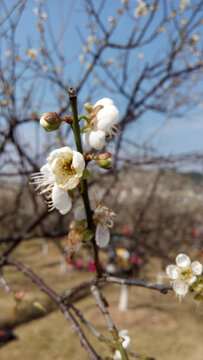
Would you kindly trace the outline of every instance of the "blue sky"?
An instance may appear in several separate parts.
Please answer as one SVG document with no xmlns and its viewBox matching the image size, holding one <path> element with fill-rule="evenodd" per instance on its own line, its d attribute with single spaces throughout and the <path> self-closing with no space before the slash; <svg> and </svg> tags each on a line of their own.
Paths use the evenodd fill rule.
<svg viewBox="0 0 203 360">
<path fill-rule="evenodd" d="M 203 151 L 203 107 L 198 107 L 192 114 L 188 114 L 180 119 L 167 119 L 155 113 L 148 113 L 136 123 L 136 125 L 130 126 L 125 136 L 136 140 L 140 143 L 145 143 L 153 138 L 152 145 L 157 148 L 158 154 L 176 154 L 186 152 Z M 67 77 L 74 72 L 76 77 L 84 71 L 81 63 L 78 57 L 82 54 L 80 33 L 83 39 L 87 39 L 89 31 L 88 26 L 88 21 L 83 8 L 83 1 L 79 0 L 59 1 L 54 0 L 50 1 L 46 0 L 44 9 L 47 13 L 48 17 L 46 21 L 52 23 L 52 35 L 57 38 L 63 21 L 67 20 L 67 27 L 64 38 L 63 50 L 68 59 L 67 72 Z M 39 39 L 39 35 L 36 30 L 36 25 L 37 17 L 32 10 L 38 6 L 36 1 L 32 0 L 28 0 L 26 7 L 19 24 L 16 39 L 19 46 L 19 52 L 23 53 L 28 46 L 38 49 Z M 167 44 L 161 36 L 160 41 L 154 45 L 150 44 L 141 50 L 144 55 L 142 62 L 136 59 L 136 64 L 132 63 L 132 67 L 138 70 L 153 56 L 161 56 L 167 45 Z M 117 9 L 121 8 L 120 0 L 106 1 L 108 2 L 102 14 L 102 18 L 107 28 L 109 26 L 108 17 L 116 14 Z M 114 35 L 114 40 L 121 41 L 127 37 L 127 29 L 129 21 L 133 22 L 133 15 L 131 20 L 124 16 L 121 21 L 119 29 Z M 122 113 L 122 103 L 118 95 L 106 91 L 101 97 L 112 97 Z M 56 110 L 54 106 L 51 109 L 53 101 L 49 96 L 49 91 L 46 87 L 46 92 L 47 96 L 41 111 L 47 111 L 47 106 L 49 106 L 49 110 Z M 107 50 L 103 56 L 104 60 L 115 56 L 114 50 Z M 80 102 L 87 96 L 87 86 L 80 92 Z M 27 131 L 32 131 L 30 125 L 24 128 L 24 136 L 21 132 L 22 137 L 27 138 Z M 132 10 L 137 6 L 137 1 L 130 1 Z M 97 89 L 92 97 L 94 101 L 98 100 Z M 8 5 L 13 4 L 14 0 L 8 0 Z M 44 133 L 40 131 L 41 137 L 43 142 Z M 48 135 L 47 139 L 49 139 L 52 135 Z"/>
</svg>

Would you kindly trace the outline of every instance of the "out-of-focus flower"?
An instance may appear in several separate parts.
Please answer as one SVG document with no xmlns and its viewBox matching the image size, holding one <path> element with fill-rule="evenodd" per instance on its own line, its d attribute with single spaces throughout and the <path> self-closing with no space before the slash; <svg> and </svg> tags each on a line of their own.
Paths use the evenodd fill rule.
<svg viewBox="0 0 203 360">
<path fill-rule="evenodd" d="M 68 147 L 64 147 L 57 150 L 52 151 L 47 159 L 47 164 L 41 168 L 39 173 L 36 173 L 31 176 L 32 182 L 33 184 L 38 185 L 36 189 L 41 189 L 40 194 L 47 193 L 48 195 L 48 199 L 47 203 L 49 207 L 49 212 L 55 208 L 63 215 L 69 212 L 72 206 L 72 201 L 67 191 L 74 189 L 78 184 L 82 175 L 83 171 L 85 167 L 85 162 L 83 156 L 78 152 L 73 150 Z"/>
<path fill-rule="evenodd" d="M 84 52 L 90 52 L 91 48 L 87 45 L 83 45 L 82 48 Z"/>
<path fill-rule="evenodd" d="M 127 336 L 128 332 L 127 330 L 121 330 L 118 335 L 119 335 L 119 337 L 123 339 L 122 343 L 122 347 L 125 349 L 127 349 L 129 347 L 131 340 L 129 336 L 128 335 Z M 113 360 L 122 360 L 122 358 L 121 354 L 119 350 L 115 350 L 114 357 L 113 355 Z"/>
<path fill-rule="evenodd" d="M 181 24 L 183 25 L 187 24 L 188 20 L 186 18 L 182 18 L 184 19 L 181 19 Z"/>
<path fill-rule="evenodd" d="M 48 66 L 47 65 L 43 65 L 42 69 L 44 73 L 45 72 L 48 72 Z"/>
<path fill-rule="evenodd" d="M 86 57 L 82 54 L 79 55 L 79 60 L 83 63 L 85 63 L 86 59 Z"/>
<path fill-rule="evenodd" d="M 109 58 L 106 62 L 106 63 L 109 67 L 111 65 L 115 62 L 114 58 Z"/>
<path fill-rule="evenodd" d="M 138 53 L 138 57 L 141 61 L 144 57 L 144 54 L 141 52 Z"/>
<path fill-rule="evenodd" d="M 33 8 L 33 11 L 35 15 L 39 15 L 40 11 L 39 8 L 35 8 L 37 7 Z"/>
<path fill-rule="evenodd" d="M 11 50 L 7 50 L 5 53 L 5 56 L 8 58 L 10 58 L 12 54 L 12 51 Z"/>
<path fill-rule="evenodd" d="M 179 254 L 176 258 L 176 265 L 170 265 L 166 268 L 166 272 L 168 276 L 172 281 L 172 285 L 175 292 L 180 298 L 185 296 L 189 290 L 189 287 L 197 280 L 197 276 L 201 275 L 202 273 L 203 267 L 201 263 L 197 261 L 191 262 L 190 257 L 185 254 Z"/>
<path fill-rule="evenodd" d="M 115 23 L 115 18 L 113 16 L 109 16 L 108 18 L 108 22 L 111 23 Z"/>
<path fill-rule="evenodd" d="M 32 48 L 27 48 L 25 52 L 27 56 L 31 59 L 35 59 L 37 56 L 37 50 Z"/>
<path fill-rule="evenodd" d="M 188 4 L 189 4 L 190 0 L 181 0 L 179 5 L 181 13 L 182 11 L 183 13 L 186 9 Z"/>
<path fill-rule="evenodd" d="M 97 150 L 101 150 L 105 145 L 105 139 L 106 135 L 112 136 L 115 132 L 116 128 L 115 129 L 115 124 L 119 116 L 119 112 L 117 108 L 112 100 L 108 98 L 104 98 L 95 103 L 92 112 L 92 117 L 86 126 L 87 130 L 83 135 L 83 140 L 85 144 L 88 148 L 93 148 Z"/>
<path fill-rule="evenodd" d="M 8 100 L 4 98 L 3 100 L 2 98 L 1 105 L 2 106 L 7 106 L 8 104 Z"/>
<path fill-rule="evenodd" d="M 194 43 L 198 42 L 200 38 L 200 34 L 198 33 L 197 33 L 193 35 L 192 40 Z"/>
<path fill-rule="evenodd" d="M 96 229 L 95 238 L 97 245 L 101 248 L 106 247 L 108 244 L 110 240 L 110 231 L 109 229 L 113 227 L 113 221 L 116 215 L 114 212 L 113 212 L 107 207 L 101 204 L 97 206 L 97 207 L 94 211 L 94 219 L 97 225 L 96 224 Z"/>
<path fill-rule="evenodd" d="M 144 1 L 140 0 L 139 2 L 138 0 L 139 4 L 135 9 L 134 12 L 134 16 L 136 17 L 140 17 L 144 16 L 144 17 L 148 15 L 148 9 L 147 5 Z"/>
<path fill-rule="evenodd" d="M 158 27 L 157 30 L 158 33 L 162 33 L 166 31 L 166 29 L 163 25 L 162 27 Z"/>
<path fill-rule="evenodd" d="M 87 40 L 89 44 L 93 44 L 95 41 L 95 36 L 93 35 L 89 35 L 87 39 Z"/>
</svg>

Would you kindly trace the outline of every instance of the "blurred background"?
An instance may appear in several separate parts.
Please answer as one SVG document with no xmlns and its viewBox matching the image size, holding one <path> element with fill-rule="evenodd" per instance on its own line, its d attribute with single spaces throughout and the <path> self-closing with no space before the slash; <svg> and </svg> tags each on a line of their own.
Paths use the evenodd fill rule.
<svg viewBox="0 0 203 360">
<path fill-rule="evenodd" d="M 40 114 L 52 110 L 63 117 L 71 114 L 68 98 L 68 89 L 73 88 L 77 91 L 79 114 L 86 114 L 82 104 L 86 102 L 96 103 L 100 98 L 111 97 L 120 111 L 117 134 L 108 144 L 107 150 L 114 154 L 115 166 L 111 171 L 102 170 L 96 165 L 90 164 L 91 176 L 89 180 L 91 202 L 93 209 L 101 200 L 117 214 L 111 236 L 111 245 L 100 254 L 103 268 L 110 272 L 130 278 L 144 278 L 149 281 L 160 283 L 169 281 L 165 278 L 165 266 L 173 262 L 177 254 L 183 252 L 202 263 L 203 247 L 203 148 L 202 144 L 203 126 L 202 118 L 203 110 L 203 2 L 199 0 L 113 0 L 61 0 L 57 1 L 39 0 L 0 0 L 0 206 L 0 256 L 13 256 L 22 261 L 50 282 L 57 291 L 61 292 L 81 281 L 92 277 L 93 268 L 90 247 L 84 246 L 76 253 L 72 266 L 66 262 L 66 238 L 73 213 L 61 217 L 56 211 L 49 212 L 42 196 L 38 196 L 33 186 L 28 184 L 32 173 L 38 172 L 52 150 L 65 146 L 75 147 L 70 127 L 64 125 L 56 132 L 47 133 L 39 125 Z M 119 309 L 120 288 L 114 286 L 113 290 L 105 286 L 112 314 L 119 329 L 128 327 L 135 351 L 163 359 L 202 359 L 202 305 L 197 309 L 191 295 L 180 305 L 173 294 L 164 295 L 140 288 L 130 289 L 127 309 Z M 23 304 L 19 307 L 11 294 L 5 292 L 5 283 L 0 289 L 0 328 L 15 331 L 19 336 L 18 341 L 6 341 L 1 350 L 3 359 L 35 359 L 66 359 L 71 350 L 73 360 L 88 357 L 79 346 L 75 347 L 76 340 L 67 345 L 67 340 L 76 336 L 47 297 L 16 271 L 9 269 L 4 274 L 14 293 L 23 292 Z M 93 302 L 85 292 L 82 299 L 75 299 L 93 322 L 98 318 L 93 307 Z M 103 331 L 105 327 L 102 321 L 95 324 Z M 75 206 L 80 205 L 82 201 L 75 195 Z M 43 304 L 42 309 L 36 306 L 35 302 Z"/>
</svg>

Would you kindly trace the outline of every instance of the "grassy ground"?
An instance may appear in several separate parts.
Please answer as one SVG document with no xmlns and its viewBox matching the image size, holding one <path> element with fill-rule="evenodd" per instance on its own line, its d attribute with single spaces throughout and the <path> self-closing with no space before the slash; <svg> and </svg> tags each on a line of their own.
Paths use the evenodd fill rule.
<svg viewBox="0 0 203 360">
<path fill-rule="evenodd" d="M 128 329 L 132 342 L 131 350 L 153 356 L 158 360 L 203 360 L 203 346 L 202 342 L 203 334 L 202 322 L 203 318 L 203 306 L 198 309 L 190 294 L 180 304 L 173 293 L 163 295 L 143 288 L 131 288 L 130 293 L 129 310 L 125 313 L 120 313 L 117 309 L 119 294 L 119 286 L 104 288 L 104 293 L 109 302 L 109 310 L 112 317 L 119 329 Z M 25 277 L 16 270 L 9 268 L 5 274 L 15 291 L 26 290 L 27 301 L 16 318 L 12 316 L 14 300 L 0 288 L 0 328 L 4 325 L 15 326 L 15 333 L 19 336 L 19 340 L 12 342 L 0 349 L 0 360 L 7 360 L 68 360 L 84 360 L 89 359 L 85 351 L 80 345 L 72 329 L 58 310 L 52 305 L 47 297 L 42 293 Z M 91 278 L 91 273 L 74 271 L 63 274 L 60 271 L 58 250 L 51 245 L 48 256 L 42 255 L 40 241 L 35 241 L 29 244 L 25 244 L 19 248 L 15 255 L 18 259 L 23 261 L 28 266 L 34 269 L 38 275 L 44 278 L 59 293 L 85 279 Z M 101 332 L 109 336 L 106 330 L 105 323 L 94 303 L 94 299 L 89 296 L 77 302 L 76 306 L 82 310 L 88 320 Z M 98 343 L 87 330 L 86 334 L 103 357 L 109 355 L 108 349 L 102 343 Z M 45 316 L 31 305 L 33 301 L 39 301 L 46 307 L 47 311 Z"/>
</svg>

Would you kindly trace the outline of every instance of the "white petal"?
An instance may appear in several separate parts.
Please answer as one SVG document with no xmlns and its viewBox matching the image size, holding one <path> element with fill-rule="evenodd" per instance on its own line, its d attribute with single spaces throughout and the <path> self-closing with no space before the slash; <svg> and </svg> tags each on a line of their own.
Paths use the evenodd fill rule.
<svg viewBox="0 0 203 360">
<path fill-rule="evenodd" d="M 123 348 L 125 349 L 129 347 L 131 340 L 129 336 L 123 336 L 124 340 L 122 344 Z"/>
<path fill-rule="evenodd" d="M 202 264 L 198 261 L 193 261 L 195 262 L 192 262 L 191 266 L 193 274 L 196 275 L 197 275 L 197 276 L 202 274 L 203 268 Z"/>
<path fill-rule="evenodd" d="M 85 145 L 88 149 L 92 147 L 91 146 L 89 142 L 89 140 L 90 130 L 89 132 L 83 133 L 83 141 Z"/>
<path fill-rule="evenodd" d="M 48 175 L 46 174 L 51 175 L 52 174 L 51 169 L 49 165 L 50 164 L 45 164 L 47 165 L 43 165 L 40 169 L 40 172 L 43 174 L 45 174 Z"/>
<path fill-rule="evenodd" d="M 52 196 L 53 206 L 63 215 L 67 214 L 71 209 L 72 207 L 72 201 L 67 192 L 63 190 L 56 185 L 54 185 L 52 192 Z"/>
<path fill-rule="evenodd" d="M 168 267 L 167 265 L 166 272 L 166 273 L 170 279 L 174 280 L 177 279 L 180 271 L 178 267 L 175 265 L 169 265 Z"/>
<path fill-rule="evenodd" d="M 51 167 L 52 162 L 57 158 L 70 156 L 71 159 L 73 155 L 73 150 L 70 148 L 66 146 L 67 147 L 63 147 L 59 149 L 53 150 L 47 158 L 47 161 Z"/>
<path fill-rule="evenodd" d="M 187 284 L 190 286 L 191 285 L 196 281 L 197 277 L 196 276 L 192 276 L 188 281 L 187 279 Z"/>
<path fill-rule="evenodd" d="M 86 213 L 84 205 L 80 205 L 82 206 L 79 206 L 75 209 L 74 214 L 74 218 L 78 221 L 80 221 L 86 219 Z"/>
<path fill-rule="evenodd" d="M 96 228 L 95 238 L 97 245 L 101 248 L 103 248 L 107 246 L 110 240 L 110 232 L 108 228 L 99 223 Z"/>
<path fill-rule="evenodd" d="M 72 165 L 78 173 L 79 177 L 82 176 L 83 171 L 85 166 L 85 163 L 84 158 L 82 154 L 76 151 L 73 151 L 73 156 Z"/>
<path fill-rule="evenodd" d="M 96 130 L 98 131 L 90 131 L 89 138 L 89 142 L 90 146 L 97 150 L 101 150 L 104 147 L 105 143 L 105 132 L 100 130 Z"/>
<path fill-rule="evenodd" d="M 110 98 L 103 98 L 99 100 L 95 103 L 94 107 L 98 106 L 99 105 L 107 106 L 108 105 L 114 105 L 113 99 L 112 101 Z"/>
<path fill-rule="evenodd" d="M 191 262 L 190 257 L 185 254 L 179 254 L 176 258 L 176 263 L 179 267 L 184 268 L 188 268 L 186 267 L 190 266 Z"/>
<path fill-rule="evenodd" d="M 97 128 L 100 130 L 106 131 L 110 130 L 117 121 L 119 116 L 119 112 L 117 108 L 113 105 L 109 105 L 107 106 L 106 106 L 99 111 L 97 115 Z"/>
<path fill-rule="evenodd" d="M 122 357 L 119 350 L 116 350 L 113 357 L 113 360 L 122 360 Z"/>
<path fill-rule="evenodd" d="M 177 295 L 181 296 L 185 296 L 188 291 L 189 287 L 186 283 L 178 279 L 174 281 L 173 284 L 173 289 Z"/>
<path fill-rule="evenodd" d="M 127 335 L 128 334 L 128 330 L 124 329 L 126 330 L 120 330 L 118 335 L 120 336 L 118 337 L 122 337 Z"/>
<path fill-rule="evenodd" d="M 128 348 L 129 345 L 131 341 L 130 337 L 126 334 L 128 334 L 128 330 L 122 330 L 120 331 L 119 332 L 119 337 L 123 338 L 124 340 L 122 343 L 122 345 L 124 349 Z"/>
</svg>

